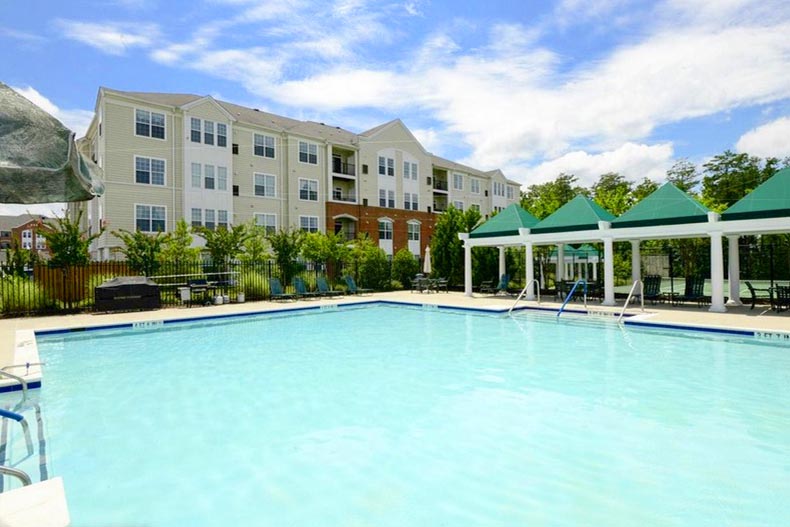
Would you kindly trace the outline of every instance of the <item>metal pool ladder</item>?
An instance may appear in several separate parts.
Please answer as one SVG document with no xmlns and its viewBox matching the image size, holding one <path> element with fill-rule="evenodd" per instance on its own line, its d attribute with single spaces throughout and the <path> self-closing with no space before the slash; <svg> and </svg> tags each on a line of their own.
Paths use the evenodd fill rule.
<svg viewBox="0 0 790 527">
<path fill-rule="evenodd" d="M 512 305 L 508 311 L 509 316 L 513 310 L 527 290 L 533 283 L 537 285 L 537 303 L 540 304 L 540 285 L 537 279 L 533 279 L 528 282 L 526 286 L 521 291 L 513 305 Z"/>
<path fill-rule="evenodd" d="M 644 311 L 644 283 L 640 280 L 635 280 L 632 286 L 628 296 L 624 305 L 617 320 L 618 324 L 623 317 L 626 310 L 634 294 L 637 284 L 640 288 L 641 311 Z"/>
<path fill-rule="evenodd" d="M 560 317 L 565 307 L 572 297 L 577 287 L 580 283 L 583 284 L 584 300 L 584 304 L 585 310 L 587 307 L 587 283 L 585 279 L 578 279 L 574 284 L 570 291 L 567 295 L 562 305 L 557 314 L 557 317 Z"/>
</svg>

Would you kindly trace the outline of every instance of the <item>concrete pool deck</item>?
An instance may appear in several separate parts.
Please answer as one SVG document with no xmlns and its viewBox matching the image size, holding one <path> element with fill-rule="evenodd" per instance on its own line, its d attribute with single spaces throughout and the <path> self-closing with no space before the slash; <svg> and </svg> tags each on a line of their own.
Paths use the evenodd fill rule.
<svg viewBox="0 0 790 527">
<path fill-rule="evenodd" d="M 35 351 L 34 331 L 94 327 L 188 319 L 192 320 L 206 317 L 273 312 L 290 309 L 387 301 L 420 305 L 425 304 L 503 312 L 513 305 L 515 298 L 508 296 L 475 295 L 471 298 L 457 292 L 443 293 L 415 293 L 400 291 L 362 296 L 349 296 L 338 298 L 284 302 L 261 301 L 233 304 L 187 308 L 180 307 L 157 310 L 108 314 L 85 314 L 5 319 L 0 320 L 0 366 L 19 363 L 31 347 Z M 649 324 L 763 332 L 790 343 L 790 312 L 776 313 L 764 306 L 757 306 L 753 311 L 747 306 L 730 307 L 728 313 L 710 313 L 706 306 L 658 304 L 646 305 L 643 312 L 638 307 L 630 307 L 626 312 L 634 320 Z M 6 499 L 0 501 L 0 518 L 11 522 L 3 524 L 15 527 L 41 526 L 41 517 L 47 517 L 51 525 L 69 525 L 63 483 L 58 479 L 36 484 L 3 494 Z M 605 307 L 592 301 L 588 306 L 589 311 L 610 319 L 620 314 L 623 306 Z M 552 299 L 540 303 L 523 301 L 518 304 L 518 308 L 538 308 L 556 312 L 562 305 Z M 570 312 L 584 311 L 584 306 L 579 302 L 572 302 L 565 308 Z"/>
</svg>

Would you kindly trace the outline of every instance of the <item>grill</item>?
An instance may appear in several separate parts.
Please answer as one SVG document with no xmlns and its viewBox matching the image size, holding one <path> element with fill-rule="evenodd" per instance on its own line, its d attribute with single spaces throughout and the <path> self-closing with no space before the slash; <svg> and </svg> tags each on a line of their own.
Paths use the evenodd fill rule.
<svg viewBox="0 0 790 527">
<path fill-rule="evenodd" d="M 161 303 L 158 284 L 147 277 L 131 276 L 133 277 L 117 277 L 107 281 L 95 288 L 95 311 L 123 311 L 136 310 L 157 309 L 161 307 Z"/>
</svg>

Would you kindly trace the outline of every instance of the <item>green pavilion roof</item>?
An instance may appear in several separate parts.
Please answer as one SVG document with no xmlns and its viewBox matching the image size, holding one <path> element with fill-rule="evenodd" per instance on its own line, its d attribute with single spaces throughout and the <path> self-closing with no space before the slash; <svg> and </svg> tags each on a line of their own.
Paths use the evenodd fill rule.
<svg viewBox="0 0 790 527">
<path fill-rule="evenodd" d="M 578 195 L 532 228 L 531 233 L 544 233 L 578 231 L 597 229 L 599 221 L 612 221 L 615 217 L 591 199 L 582 195 Z"/>
<path fill-rule="evenodd" d="M 502 236 L 519 235 L 519 228 L 530 228 L 538 223 L 537 219 L 517 204 L 512 204 L 478 227 L 471 232 L 470 238 L 498 237 Z"/>
<path fill-rule="evenodd" d="M 709 210 L 686 193 L 679 189 L 671 183 L 667 182 L 659 188 L 616 219 L 612 221 L 612 228 L 618 228 L 681 224 L 688 223 L 701 223 L 707 221 Z"/>
<path fill-rule="evenodd" d="M 722 215 L 722 221 L 733 220 L 786 217 L 790 217 L 790 168 L 786 168 L 779 171 L 725 211 Z"/>
</svg>

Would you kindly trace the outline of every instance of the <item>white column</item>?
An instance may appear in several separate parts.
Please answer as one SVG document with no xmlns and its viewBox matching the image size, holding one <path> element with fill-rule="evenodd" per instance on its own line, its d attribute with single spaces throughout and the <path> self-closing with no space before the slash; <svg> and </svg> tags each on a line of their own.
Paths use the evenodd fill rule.
<svg viewBox="0 0 790 527">
<path fill-rule="evenodd" d="M 533 245 L 530 241 L 525 244 L 525 253 L 526 283 L 528 287 L 525 298 L 527 300 L 535 300 L 534 285 L 532 282 L 534 278 Z"/>
<path fill-rule="evenodd" d="M 631 240 L 632 250 L 632 283 L 637 280 L 641 280 L 641 265 L 640 244 L 640 240 Z"/>
<path fill-rule="evenodd" d="M 593 269 L 593 281 L 598 281 L 598 275 L 597 271 L 598 265 L 597 263 L 593 263 L 592 265 Z"/>
<path fill-rule="evenodd" d="M 499 278 L 506 273 L 506 259 L 505 252 L 506 248 L 503 246 L 499 246 Z"/>
<path fill-rule="evenodd" d="M 729 292 L 729 299 L 726 305 L 731 306 L 738 306 L 743 305 L 740 296 L 740 281 L 739 258 L 739 245 L 738 247 L 739 236 L 728 236 L 728 270 Z"/>
<path fill-rule="evenodd" d="M 469 233 L 459 233 L 459 237 L 464 244 L 464 294 L 468 297 L 472 297 L 472 256 L 471 252 L 472 248 L 469 242 Z"/>
<path fill-rule="evenodd" d="M 604 238 L 604 300 L 602 305 L 607 306 L 616 306 L 614 292 L 614 280 L 613 257 L 613 238 Z"/>
<path fill-rule="evenodd" d="M 715 312 L 726 312 L 726 308 L 724 304 L 724 290 L 723 286 L 724 276 L 723 259 L 722 236 L 722 232 L 713 232 L 710 234 L 711 240 L 711 249 L 710 253 L 711 261 L 711 305 L 708 311 Z"/>
<path fill-rule="evenodd" d="M 564 280 L 564 265 L 565 267 L 564 258 L 564 244 L 558 244 L 557 247 L 557 258 L 556 273 L 555 280 L 557 281 Z"/>
</svg>

